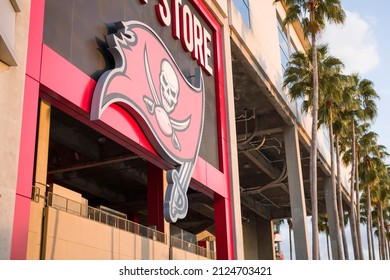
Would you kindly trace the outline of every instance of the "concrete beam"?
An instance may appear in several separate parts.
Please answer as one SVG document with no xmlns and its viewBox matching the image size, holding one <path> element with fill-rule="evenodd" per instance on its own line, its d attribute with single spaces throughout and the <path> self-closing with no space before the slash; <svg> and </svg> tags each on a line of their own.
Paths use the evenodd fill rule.
<svg viewBox="0 0 390 280">
<path fill-rule="evenodd" d="M 288 177 L 288 181 L 290 197 L 292 220 L 294 227 L 294 240 L 296 259 L 299 260 L 306 260 L 310 259 L 308 236 L 306 217 L 306 206 L 303 183 L 299 144 L 298 135 L 296 126 L 287 126 L 284 130 L 286 157 Z"/>
<path fill-rule="evenodd" d="M 244 151 L 243 154 L 259 168 L 268 176 L 273 180 L 279 177 L 281 173 L 280 171 L 273 166 L 265 159 L 264 159 L 261 155 L 255 156 L 251 153 L 248 151 Z"/>
<path fill-rule="evenodd" d="M 255 199 L 251 197 L 242 196 L 241 199 L 241 203 L 246 207 L 251 210 L 255 213 L 267 219 L 271 219 L 271 211 L 267 208 L 263 206 L 262 206 L 258 203 L 257 203 Z"/>
</svg>

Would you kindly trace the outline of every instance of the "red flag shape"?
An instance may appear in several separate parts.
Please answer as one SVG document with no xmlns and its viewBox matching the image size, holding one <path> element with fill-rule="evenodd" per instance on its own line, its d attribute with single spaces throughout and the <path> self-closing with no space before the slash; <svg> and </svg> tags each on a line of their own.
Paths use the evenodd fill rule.
<svg viewBox="0 0 390 280">
<path fill-rule="evenodd" d="M 110 49 L 115 61 L 115 68 L 107 71 L 99 78 L 93 96 L 91 108 L 91 120 L 97 120 L 111 104 L 116 103 L 121 106 L 137 119 L 148 138 L 154 147 L 164 159 L 178 166 L 176 169 L 167 172 L 168 186 L 165 205 L 165 218 L 172 223 L 179 218 L 184 218 L 188 208 L 188 202 L 186 194 L 200 146 L 204 119 L 204 91 L 203 80 L 200 68 L 194 69 L 194 85 L 184 76 L 166 46 L 155 32 L 145 24 L 137 21 L 117 22 L 118 33 L 105 36 Z"/>
</svg>

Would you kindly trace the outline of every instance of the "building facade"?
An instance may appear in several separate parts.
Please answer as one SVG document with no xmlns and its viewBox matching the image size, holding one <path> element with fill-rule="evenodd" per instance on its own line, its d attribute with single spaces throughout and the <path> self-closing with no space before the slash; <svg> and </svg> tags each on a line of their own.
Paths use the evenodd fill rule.
<svg viewBox="0 0 390 280">
<path fill-rule="evenodd" d="M 283 30 L 279 24 L 285 15 L 285 7 L 272 1 L 224 0 L 114 0 L 110 1 L 80 0 L 64 1 L 50 0 L 7 0 L 1 12 L 8 21 L 1 24 L 10 28 L 0 35 L 4 46 L 0 52 L 1 110 L 0 115 L 2 126 L 0 193 L 0 209 L 5 218 L 1 220 L 0 259 L 276 259 L 273 221 L 291 217 L 296 228 L 294 238 L 297 259 L 310 259 L 306 220 L 310 205 L 308 170 L 310 117 L 301 113 L 299 102 L 291 101 L 282 86 L 283 72 L 289 57 L 294 50 L 304 51 L 308 46 L 299 23 Z M 319 210 L 325 212 L 331 197 L 327 188 L 329 184 L 329 145 L 325 131 L 319 136 Z"/>
</svg>

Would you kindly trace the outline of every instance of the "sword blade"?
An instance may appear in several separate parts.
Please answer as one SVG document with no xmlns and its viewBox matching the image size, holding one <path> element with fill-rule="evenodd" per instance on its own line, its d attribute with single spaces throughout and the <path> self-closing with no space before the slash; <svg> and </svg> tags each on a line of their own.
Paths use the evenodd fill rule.
<svg viewBox="0 0 390 280">
<path fill-rule="evenodd" d="M 154 101 L 156 105 L 160 105 L 160 102 L 155 88 L 153 82 L 151 74 L 149 62 L 148 58 L 147 49 L 145 45 L 144 54 L 145 66 L 146 74 L 149 86 L 150 89 L 153 96 Z"/>
</svg>

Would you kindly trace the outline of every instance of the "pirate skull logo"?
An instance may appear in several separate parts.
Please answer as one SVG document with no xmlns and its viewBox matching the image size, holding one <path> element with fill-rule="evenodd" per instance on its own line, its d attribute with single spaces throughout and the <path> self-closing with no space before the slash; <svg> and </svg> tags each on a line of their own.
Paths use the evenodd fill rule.
<svg viewBox="0 0 390 280">
<path fill-rule="evenodd" d="M 162 99 L 163 107 L 168 115 L 174 110 L 176 106 L 178 101 L 179 89 L 179 82 L 175 72 L 172 66 L 167 60 L 163 60 L 161 65 L 160 80 L 160 91 Z"/>
<path fill-rule="evenodd" d="M 175 108 L 178 103 L 178 99 L 180 92 L 179 81 L 176 73 L 169 61 L 165 59 L 162 60 L 159 74 L 160 90 L 160 98 L 158 97 L 152 78 L 146 50 L 145 48 L 145 66 L 148 83 L 152 93 L 153 100 L 146 96 L 143 97 L 146 106 L 149 113 L 156 116 L 157 122 L 159 127 L 166 137 L 170 137 L 174 148 L 180 151 L 181 147 L 180 143 L 176 134 L 177 131 L 183 131 L 187 129 L 190 123 L 190 117 L 182 121 L 176 120 L 169 115 L 174 112 Z"/>
</svg>

